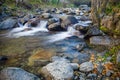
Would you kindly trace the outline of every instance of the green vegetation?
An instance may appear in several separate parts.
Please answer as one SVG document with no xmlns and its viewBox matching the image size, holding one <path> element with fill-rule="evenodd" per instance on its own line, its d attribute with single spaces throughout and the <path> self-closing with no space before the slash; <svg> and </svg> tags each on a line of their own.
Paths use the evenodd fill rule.
<svg viewBox="0 0 120 80">
<path fill-rule="evenodd" d="M 111 4 L 108 4 L 106 8 L 105 12 L 107 15 L 112 14 L 119 11 L 120 9 L 120 3 L 119 3 L 115 5 Z"/>
<path fill-rule="evenodd" d="M 111 30 L 110 30 L 104 26 L 100 26 L 100 30 L 104 31 L 103 32 L 112 36 L 113 35 L 120 36 L 120 30 L 113 30 L 115 29 Z"/>
</svg>

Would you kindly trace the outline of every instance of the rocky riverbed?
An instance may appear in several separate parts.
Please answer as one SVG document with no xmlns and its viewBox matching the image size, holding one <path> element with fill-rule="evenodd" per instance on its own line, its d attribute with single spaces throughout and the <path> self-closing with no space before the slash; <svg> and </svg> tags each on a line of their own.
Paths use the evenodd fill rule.
<svg viewBox="0 0 120 80">
<path fill-rule="evenodd" d="M 120 42 L 119 38 L 115 39 L 107 35 L 92 23 L 89 6 L 85 11 L 83 8 L 63 8 L 59 9 L 55 8 L 49 9 L 37 9 L 35 10 L 36 14 L 31 14 L 29 13 L 24 15 L 20 13 L 17 17 L 8 17 L 3 19 L 3 21 L 1 18 L 0 27 L 0 80 L 119 80 L 120 78 L 120 69 L 115 64 L 119 64 L 120 62 L 120 45 L 119 47 Z M 116 56 L 112 56 L 111 52 L 109 50 L 110 48 L 114 49 L 114 45 L 116 50 L 115 52 Z M 115 63 L 111 62 L 114 58 L 115 62 Z"/>
</svg>

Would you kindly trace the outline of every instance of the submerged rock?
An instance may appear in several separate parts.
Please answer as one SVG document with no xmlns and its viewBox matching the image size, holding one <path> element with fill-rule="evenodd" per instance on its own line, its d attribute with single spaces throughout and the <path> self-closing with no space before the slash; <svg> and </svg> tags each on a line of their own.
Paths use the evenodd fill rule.
<svg viewBox="0 0 120 80">
<path fill-rule="evenodd" d="M 28 59 L 29 62 L 28 63 L 29 66 L 38 66 L 45 65 L 49 62 L 53 55 L 54 56 L 57 54 L 55 52 L 51 51 L 47 51 L 43 49 L 39 49 L 41 50 L 34 51 L 36 52 L 32 54 Z"/>
<path fill-rule="evenodd" d="M 20 68 L 13 67 L 9 67 L 7 68 L 6 68 L 0 71 L 0 80 L 40 80 L 37 76 L 26 71 Z"/>
<path fill-rule="evenodd" d="M 87 47 L 87 44 L 84 42 L 80 42 L 82 43 L 79 43 L 76 47 L 78 51 L 80 51 Z"/>
<path fill-rule="evenodd" d="M 74 58 L 72 60 L 73 63 L 77 63 L 80 64 L 84 62 L 89 61 L 90 57 L 89 54 L 83 53 L 77 53 L 79 54 L 74 54 Z"/>
<path fill-rule="evenodd" d="M 12 18 L 9 18 L 0 23 L 0 28 L 1 30 L 14 28 L 17 23 L 17 20 Z"/>
<path fill-rule="evenodd" d="M 85 62 L 81 64 L 80 67 L 80 71 L 85 72 L 89 72 L 93 70 L 94 68 L 93 64 L 91 63 L 93 62 Z"/>
<path fill-rule="evenodd" d="M 52 63 L 50 63 L 44 67 L 42 68 L 42 72 L 45 76 L 46 80 L 72 80 L 73 76 L 73 69 L 71 65 L 69 65 L 71 64 L 64 61 L 56 61 Z"/>
</svg>

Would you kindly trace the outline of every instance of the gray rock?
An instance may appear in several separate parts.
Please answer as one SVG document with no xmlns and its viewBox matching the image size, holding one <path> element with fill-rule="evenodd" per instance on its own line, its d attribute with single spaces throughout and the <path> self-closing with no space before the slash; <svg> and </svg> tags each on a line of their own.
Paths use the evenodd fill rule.
<svg viewBox="0 0 120 80">
<path fill-rule="evenodd" d="M 89 29 L 85 35 L 85 37 L 98 36 L 104 35 L 105 34 L 96 27 L 93 27 L 89 28 Z"/>
<path fill-rule="evenodd" d="M 80 67 L 80 71 L 85 72 L 89 72 L 93 70 L 94 68 L 93 64 L 91 63 L 93 62 L 85 62 L 81 64 Z"/>
<path fill-rule="evenodd" d="M 7 68 L 6 68 L 0 71 L 0 80 L 40 80 L 38 77 L 28 72 L 27 72 L 24 70 L 20 68 L 13 67 L 9 67 Z"/>
<path fill-rule="evenodd" d="M 57 10 L 56 12 L 57 14 L 61 14 L 64 13 L 60 10 Z"/>
<path fill-rule="evenodd" d="M 101 74 L 104 68 L 102 64 L 103 63 L 98 63 L 97 70 L 97 71 Z"/>
<path fill-rule="evenodd" d="M 114 72 L 115 71 L 109 70 L 106 72 L 106 76 L 110 77 Z"/>
<path fill-rule="evenodd" d="M 48 25 L 55 23 L 59 21 L 60 20 L 56 18 L 52 18 L 48 20 Z"/>
<path fill-rule="evenodd" d="M 95 80 L 97 78 L 97 74 L 91 73 L 93 74 L 88 74 L 87 78 L 91 80 Z"/>
<path fill-rule="evenodd" d="M 120 63 L 120 50 L 117 55 L 117 63 Z"/>
<path fill-rule="evenodd" d="M 52 17 L 50 13 L 44 13 L 40 16 L 43 18 L 47 19 Z"/>
<path fill-rule="evenodd" d="M 37 27 L 40 22 L 40 19 L 38 18 L 32 18 L 34 19 L 30 19 L 28 22 L 29 27 Z"/>
<path fill-rule="evenodd" d="M 82 33 L 86 33 L 89 28 L 89 26 L 83 26 L 80 24 L 76 24 L 75 23 L 74 28 Z"/>
<path fill-rule="evenodd" d="M 74 58 L 72 60 L 73 63 L 77 63 L 80 64 L 84 62 L 89 61 L 90 57 L 88 54 L 84 53 L 77 53 L 79 54 L 74 54 Z"/>
<path fill-rule="evenodd" d="M 75 63 L 70 63 L 70 64 L 74 71 L 75 70 L 79 68 L 79 64 Z"/>
<path fill-rule="evenodd" d="M 110 46 L 112 41 L 108 36 L 94 36 L 90 38 L 90 44 L 99 45 L 101 45 Z"/>
<path fill-rule="evenodd" d="M 17 23 L 17 20 L 12 18 L 9 18 L 0 23 L 0 28 L 1 30 L 5 29 L 9 29 L 14 28 Z"/>
<path fill-rule="evenodd" d="M 73 16 L 69 16 L 65 15 L 65 16 L 60 17 L 62 27 L 65 28 L 72 24 L 74 24 L 78 23 L 78 20 Z"/>
<path fill-rule="evenodd" d="M 81 5 L 80 4 L 79 9 L 85 12 L 89 12 L 90 11 L 90 7 L 87 6 L 89 5 Z"/>
<path fill-rule="evenodd" d="M 52 79 L 53 80 L 61 80 L 72 79 L 73 75 L 73 70 L 70 64 L 71 63 L 69 63 L 62 61 L 56 61 L 52 63 L 50 63 L 44 67 L 42 68 L 42 72 L 45 76 L 46 80 Z"/>
<path fill-rule="evenodd" d="M 19 18 L 19 23 L 24 24 L 29 20 L 33 18 L 35 16 L 33 14 L 29 14 L 23 17 L 24 18 Z"/>
<path fill-rule="evenodd" d="M 65 29 L 60 26 L 62 25 L 58 22 L 56 23 L 54 23 L 48 26 L 48 30 L 53 31 L 65 31 Z"/>
</svg>

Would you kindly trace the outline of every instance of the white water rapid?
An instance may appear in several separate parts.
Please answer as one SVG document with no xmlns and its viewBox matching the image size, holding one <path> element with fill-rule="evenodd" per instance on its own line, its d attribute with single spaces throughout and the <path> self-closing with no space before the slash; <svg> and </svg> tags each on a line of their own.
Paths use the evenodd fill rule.
<svg viewBox="0 0 120 80">
<path fill-rule="evenodd" d="M 35 33 L 40 31 L 41 32 L 48 32 L 48 31 L 47 27 L 46 29 L 47 21 L 40 21 L 40 22 L 37 27 L 28 27 L 28 23 L 27 23 L 23 26 L 19 25 L 21 26 L 17 28 L 15 28 L 8 33 L 7 37 L 20 38 L 18 37 L 25 36 L 31 36 L 35 34 Z"/>
</svg>

